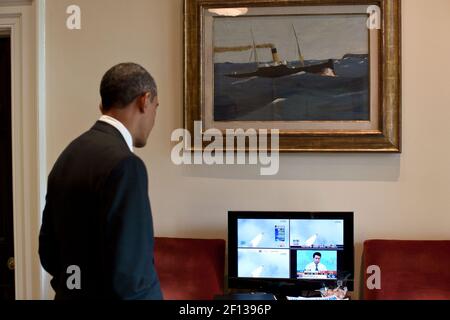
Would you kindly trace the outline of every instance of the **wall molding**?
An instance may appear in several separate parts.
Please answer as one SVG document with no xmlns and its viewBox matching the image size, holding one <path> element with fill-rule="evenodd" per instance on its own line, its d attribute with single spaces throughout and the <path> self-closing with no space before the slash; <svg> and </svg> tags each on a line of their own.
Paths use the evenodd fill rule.
<svg viewBox="0 0 450 320">
<path fill-rule="evenodd" d="M 40 227 L 42 218 L 42 213 L 45 206 L 45 200 L 47 188 L 47 155 L 46 130 L 47 126 L 46 117 L 46 32 L 46 0 L 36 0 L 36 25 L 37 55 L 36 59 L 37 67 L 37 110 L 38 132 L 37 136 L 38 154 L 38 172 L 39 214 L 39 222 L 38 226 Z M 41 290 L 40 294 L 42 299 L 47 299 L 51 297 L 51 291 L 49 275 L 41 268 Z"/>
</svg>

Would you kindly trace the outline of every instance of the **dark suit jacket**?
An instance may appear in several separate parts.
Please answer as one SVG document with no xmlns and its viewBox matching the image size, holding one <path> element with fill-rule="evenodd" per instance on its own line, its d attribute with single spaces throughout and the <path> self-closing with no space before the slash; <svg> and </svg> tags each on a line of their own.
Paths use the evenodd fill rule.
<svg viewBox="0 0 450 320">
<path fill-rule="evenodd" d="M 153 251 L 154 241 L 152 216 L 148 195 L 148 177 L 144 162 L 131 152 L 120 132 L 111 125 L 99 121 L 87 132 L 70 144 L 57 161 L 48 178 L 48 190 L 39 241 L 39 252 L 42 265 L 53 277 L 51 284 L 56 292 L 56 299 L 163 299 L 153 260 Z M 67 269 L 72 265 L 80 268 L 81 289 L 69 290 L 67 283 L 76 284 L 75 272 Z"/>
</svg>

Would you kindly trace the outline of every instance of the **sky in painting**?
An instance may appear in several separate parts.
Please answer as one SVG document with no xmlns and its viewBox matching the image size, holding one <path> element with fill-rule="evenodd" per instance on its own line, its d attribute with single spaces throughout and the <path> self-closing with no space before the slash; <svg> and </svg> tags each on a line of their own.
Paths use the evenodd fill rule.
<svg viewBox="0 0 450 320">
<path fill-rule="evenodd" d="M 293 25 L 299 38 L 302 52 L 306 60 L 340 59 L 346 54 L 368 54 L 369 33 L 366 25 L 367 15 L 344 15 L 314 15 L 292 16 L 244 17 L 222 17 L 214 19 L 214 47 L 232 47 L 253 45 L 252 32 L 253 32 L 256 44 L 271 43 L 277 48 L 281 60 L 292 61 L 298 60 L 298 50 Z M 218 63 L 230 62 L 235 63 L 245 63 L 255 60 L 251 50 L 246 51 L 215 53 L 213 62 Z M 260 62 L 272 60 L 270 49 L 258 49 L 258 58 Z"/>
</svg>

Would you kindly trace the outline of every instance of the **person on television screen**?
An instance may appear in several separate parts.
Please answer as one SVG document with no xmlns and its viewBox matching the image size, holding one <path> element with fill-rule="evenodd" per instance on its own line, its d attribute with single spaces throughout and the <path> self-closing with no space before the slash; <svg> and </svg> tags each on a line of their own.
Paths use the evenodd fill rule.
<svg viewBox="0 0 450 320">
<path fill-rule="evenodd" d="M 156 112 L 159 105 L 156 84 L 149 72 L 141 66 L 133 63 L 122 63 L 111 68 L 103 77 L 100 90 L 102 101 L 100 108 L 102 115 L 92 128 L 70 144 L 60 156 L 49 175 L 47 197 L 39 239 L 39 254 L 44 269 L 53 277 L 51 284 L 56 293 L 56 300 L 78 300 L 82 299 L 97 300 L 159 300 L 163 298 L 154 262 L 154 235 L 152 215 L 148 192 L 148 177 L 145 164 L 134 152 L 134 148 L 144 148 L 155 123 Z"/>
<path fill-rule="evenodd" d="M 305 271 L 310 272 L 322 272 L 327 271 L 327 269 L 325 265 L 321 263 L 320 263 L 322 255 L 318 252 L 315 252 L 313 255 L 313 262 L 310 263 L 305 267 Z"/>
</svg>

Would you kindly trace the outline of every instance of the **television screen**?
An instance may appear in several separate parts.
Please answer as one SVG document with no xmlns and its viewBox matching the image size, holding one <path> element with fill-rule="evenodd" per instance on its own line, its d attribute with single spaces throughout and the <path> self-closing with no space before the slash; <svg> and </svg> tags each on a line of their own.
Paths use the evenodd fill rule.
<svg viewBox="0 0 450 320">
<path fill-rule="evenodd" d="M 284 285 L 292 287 L 293 285 L 300 289 L 318 289 L 325 285 L 336 284 L 336 280 L 347 280 L 346 284 L 349 290 L 353 290 L 354 259 L 353 254 L 353 213 L 316 213 L 294 212 L 229 212 L 229 242 L 228 246 L 229 268 L 229 288 L 263 289 L 280 288 Z"/>
</svg>

